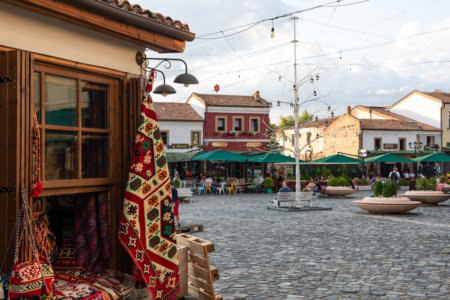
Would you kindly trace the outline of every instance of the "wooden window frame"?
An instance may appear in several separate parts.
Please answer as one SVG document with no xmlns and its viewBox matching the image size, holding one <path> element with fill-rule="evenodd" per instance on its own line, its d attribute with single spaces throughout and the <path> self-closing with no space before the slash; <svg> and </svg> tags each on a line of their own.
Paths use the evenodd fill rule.
<svg viewBox="0 0 450 300">
<path fill-rule="evenodd" d="M 427 145 L 434 145 L 435 143 L 435 136 L 426 136 L 427 140 Z M 428 140 L 430 140 L 430 143 L 428 143 Z"/>
<path fill-rule="evenodd" d="M 381 150 L 383 149 L 382 137 L 374 137 L 374 150 Z M 379 140 L 380 140 L 380 147 L 377 149 L 376 145 L 376 141 Z"/>
<path fill-rule="evenodd" d="M 167 143 L 164 143 L 165 147 L 166 146 L 170 145 L 170 137 L 169 139 L 170 135 L 170 131 L 168 130 L 160 130 L 161 135 L 162 133 L 166 133 L 167 135 Z M 161 138 L 162 140 L 162 137 Z"/>
<path fill-rule="evenodd" d="M 233 116 L 232 127 L 232 131 L 239 132 L 245 131 L 244 130 L 244 118 L 240 116 Z M 241 128 L 240 130 L 236 130 L 235 127 L 235 120 L 236 120 L 239 119 L 241 120 Z"/>
<path fill-rule="evenodd" d="M 201 131 L 199 130 L 191 130 L 191 135 L 190 144 L 193 146 L 200 146 L 202 144 L 201 141 Z M 193 142 L 193 138 L 195 133 L 198 133 L 199 137 L 198 140 L 198 144 L 194 144 Z"/>
<path fill-rule="evenodd" d="M 83 134 L 96 133 L 108 136 L 108 149 L 117 149 L 117 125 L 119 118 L 115 113 L 117 110 L 119 90 L 117 78 L 101 75 L 99 73 L 89 72 L 83 69 L 74 69 L 35 60 L 34 67 L 32 73 L 40 73 L 40 99 L 41 119 L 38 127 L 41 132 L 41 179 L 44 189 L 42 196 L 58 195 L 91 192 L 109 191 L 111 186 L 114 182 L 111 176 L 116 172 L 116 166 L 112 163 L 117 160 L 118 154 L 111 150 L 107 153 L 108 161 L 106 167 L 108 171 L 108 176 L 103 178 L 82 178 L 82 140 Z M 72 126 L 50 125 L 45 124 L 45 74 L 74 79 L 77 81 L 77 125 L 73 127 Z M 76 151 L 77 161 L 77 178 L 69 179 L 45 180 L 45 134 L 46 130 L 72 132 L 77 132 L 77 147 Z M 109 87 L 108 110 L 109 108 L 108 129 L 90 128 L 82 127 L 81 112 L 81 81 L 86 81 L 106 85 Z M 34 80 L 31 80 L 31 89 L 34 93 Z"/>
<path fill-rule="evenodd" d="M 250 117 L 249 120 L 249 132 L 252 132 L 257 133 L 261 132 L 260 117 Z M 256 131 L 252 130 L 252 120 L 257 120 L 258 128 L 258 130 Z"/>
<path fill-rule="evenodd" d="M 215 131 L 218 132 L 227 132 L 227 127 L 228 129 L 227 122 L 227 117 L 225 116 L 216 116 L 215 119 Z M 218 127 L 218 120 L 220 119 L 224 119 L 224 130 L 219 130 Z"/>
</svg>

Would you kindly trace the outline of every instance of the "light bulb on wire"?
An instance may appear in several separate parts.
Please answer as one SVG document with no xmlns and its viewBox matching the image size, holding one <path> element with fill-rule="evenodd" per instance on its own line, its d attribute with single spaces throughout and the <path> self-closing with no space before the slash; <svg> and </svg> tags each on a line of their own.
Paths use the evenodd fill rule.
<svg viewBox="0 0 450 300">
<path fill-rule="evenodd" d="M 273 38 L 274 38 L 274 31 L 273 18 L 272 21 L 272 25 L 270 37 Z"/>
</svg>

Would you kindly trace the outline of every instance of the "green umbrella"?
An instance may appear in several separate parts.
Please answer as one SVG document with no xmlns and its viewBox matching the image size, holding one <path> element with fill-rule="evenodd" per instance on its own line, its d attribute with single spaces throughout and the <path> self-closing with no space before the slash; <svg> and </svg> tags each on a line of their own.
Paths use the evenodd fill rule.
<svg viewBox="0 0 450 300">
<path fill-rule="evenodd" d="M 365 159 L 365 162 L 388 162 L 393 163 L 397 162 L 406 163 L 410 163 L 414 162 L 413 160 L 406 158 L 394 155 L 390 153 L 386 153 L 384 154 L 372 157 Z"/>
<path fill-rule="evenodd" d="M 247 161 L 250 162 L 271 163 L 295 163 L 295 158 L 283 155 L 279 153 L 268 153 L 260 155 L 249 156 Z M 302 162 L 304 161 L 300 160 L 298 161 Z"/>
<path fill-rule="evenodd" d="M 247 158 L 245 156 L 235 153 L 227 151 L 222 150 L 218 150 L 207 152 L 202 152 L 197 154 L 193 157 L 192 161 L 219 161 L 238 162 L 245 162 Z"/>
<path fill-rule="evenodd" d="M 445 154 L 437 153 L 434 153 L 419 157 L 413 159 L 413 161 L 418 162 L 423 162 L 421 161 L 428 162 L 449 162 L 450 160 L 450 156 L 449 156 Z"/>
<path fill-rule="evenodd" d="M 339 154 L 335 154 L 337 155 L 334 155 L 315 160 L 314 160 L 308 163 L 315 164 L 355 164 L 360 163 L 363 161 L 358 159 Z"/>
</svg>

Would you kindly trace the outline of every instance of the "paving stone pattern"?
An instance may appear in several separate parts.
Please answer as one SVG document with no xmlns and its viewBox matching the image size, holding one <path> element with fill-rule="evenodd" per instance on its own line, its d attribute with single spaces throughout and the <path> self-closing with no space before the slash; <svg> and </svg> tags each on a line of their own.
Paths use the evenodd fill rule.
<svg viewBox="0 0 450 300">
<path fill-rule="evenodd" d="M 215 252 L 210 254 L 211 263 L 219 268 L 220 279 L 215 282 L 215 291 L 225 299 L 450 299 L 450 201 L 434 207 L 420 207 L 407 214 L 399 215 L 376 215 L 365 213 L 350 202 L 368 195 L 372 192 L 357 192 L 350 198 L 343 199 L 319 198 L 313 201 L 314 206 L 332 207 L 333 211 L 297 212 L 280 212 L 266 209 L 274 195 L 264 194 L 241 194 L 229 196 L 194 196 L 192 203 L 183 203 L 180 208 L 181 224 L 203 223 L 205 231 L 193 234 L 215 244 Z"/>
</svg>

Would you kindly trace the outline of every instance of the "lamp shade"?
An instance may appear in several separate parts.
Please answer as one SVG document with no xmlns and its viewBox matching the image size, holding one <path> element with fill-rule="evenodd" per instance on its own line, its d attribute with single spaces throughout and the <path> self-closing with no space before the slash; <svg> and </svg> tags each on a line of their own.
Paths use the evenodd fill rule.
<svg viewBox="0 0 450 300">
<path fill-rule="evenodd" d="M 178 83 L 186 85 L 195 84 L 199 84 L 199 82 L 196 77 L 192 75 L 187 73 L 184 73 L 179 75 L 174 79 L 174 83 Z"/>
<path fill-rule="evenodd" d="M 156 94 L 162 94 L 160 95 L 166 96 L 168 94 L 174 94 L 176 93 L 175 89 L 171 86 L 166 84 L 162 84 L 155 88 L 156 89 L 152 92 Z"/>
</svg>

